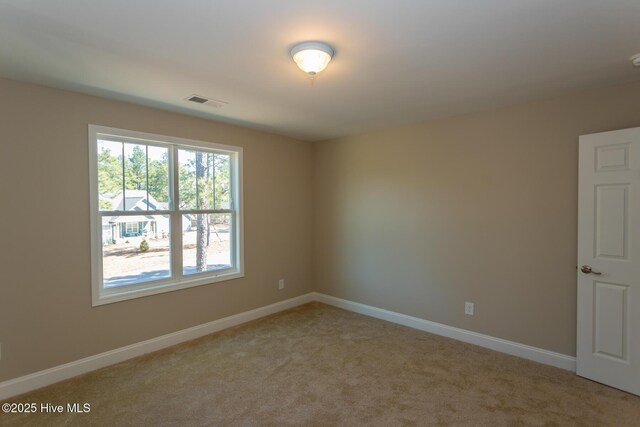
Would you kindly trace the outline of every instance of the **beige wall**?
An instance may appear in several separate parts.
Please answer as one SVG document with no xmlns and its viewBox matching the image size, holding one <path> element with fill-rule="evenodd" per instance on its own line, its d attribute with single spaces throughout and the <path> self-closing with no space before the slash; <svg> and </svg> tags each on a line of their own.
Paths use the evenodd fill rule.
<svg viewBox="0 0 640 427">
<path fill-rule="evenodd" d="M 2 211 L 0 226 L 0 341 L 2 345 L 0 381 L 26 374 L 303 294 L 312 291 L 312 144 L 187 116 L 84 95 L 0 79 L 0 196 Z M 222 143 L 244 147 L 245 278 L 92 308 L 90 291 L 89 206 L 87 128 L 89 123 L 133 130 Z M 277 291 L 277 280 L 286 278 L 286 290 Z"/>
<path fill-rule="evenodd" d="M 570 355 L 575 355 L 576 299 L 577 179 L 578 135 L 640 125 L 640 84 L 634 83 L 514 107 L 334 140 L 315 144 L 315 211 L 316 215 L 315 266 L 316 289 L 320 292 L 434 321 Z M 475 302 L 476 315 L 470 318 L 463 313 L 464 301 Z"/>
<path fill-rule="evenodd" d="M 6 380 L 316 290 L 328 294 L 571 355 L 575 354 L 575 286 L 577 202 L 577 136 L 588 133 L 640 125 L 640 83 L 623 85 L 552 100 L 313 144 L 224 124 L 115 101 L 0 79 L 0 191 L 3 220 L 0 224 L 0 381 Z M 88 123 L 244 146 L 245 278 L 92 308 L 90 295 L 87 127 Z M 463 301 L 476 302 L 476 316 L 463 316 Z M 286 278 L 286 290 L 277 291 L 277 279 Z"/>
</svg>

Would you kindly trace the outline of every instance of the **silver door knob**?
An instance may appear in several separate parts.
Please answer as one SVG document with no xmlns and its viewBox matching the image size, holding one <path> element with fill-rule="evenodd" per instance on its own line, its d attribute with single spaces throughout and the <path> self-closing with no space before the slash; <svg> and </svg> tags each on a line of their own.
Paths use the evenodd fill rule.
<svg viewBox="0 0 640 427">
<path fill-rule="evenodd" d="M 591 266 L 587 265 L 583 265 L 581 268 L 582 273 L 589 274 L 599 275 L 603 274 L 601 272 L 593 271 Z"/>
</svg>

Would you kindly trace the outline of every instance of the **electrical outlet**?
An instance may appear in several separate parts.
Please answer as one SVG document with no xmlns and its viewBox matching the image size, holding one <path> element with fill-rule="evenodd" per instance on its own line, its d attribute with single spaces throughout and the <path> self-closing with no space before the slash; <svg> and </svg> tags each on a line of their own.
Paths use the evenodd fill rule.
<svg viewBox="0 0 640 427">
<path fill-rule="evenodd" d="M 284 279 L 280 279 L 278 283 L 278 289 L 280 290 L 284 289 Z"/>
<path fill-rule="evenodd" d="M 465 302 L 465 314 L 468 315 L 473 316 L 474 314 L 474 303 L 470 302 Z"/>
</svg>

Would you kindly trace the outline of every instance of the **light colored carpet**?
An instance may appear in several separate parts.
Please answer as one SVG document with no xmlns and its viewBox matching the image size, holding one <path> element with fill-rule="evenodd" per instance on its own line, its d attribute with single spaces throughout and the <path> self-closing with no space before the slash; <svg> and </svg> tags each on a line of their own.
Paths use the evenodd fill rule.
<svg viewBox="0 0 640 427">
<path fill-rule="evenodd" d="M 301 307 L 56 384 L 10 400 L 14 402 L 46 402 L 65 405 L 70 402 L 91 403 L 89 414 L 0 415 L 1 425 L 207 426 L 296 425 L 390 426 L 399 425 L 600 425 L 623 426 L 640 425 L 640 398 L 578 377 L 572 373 L 313 302 Z"/>
</svg>

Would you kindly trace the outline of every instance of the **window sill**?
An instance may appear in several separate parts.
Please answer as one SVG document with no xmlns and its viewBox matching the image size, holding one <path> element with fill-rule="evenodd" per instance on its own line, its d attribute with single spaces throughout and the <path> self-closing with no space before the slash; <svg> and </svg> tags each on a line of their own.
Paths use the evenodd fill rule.
<svg viewBox="0 0 640 427">
<path fill-rule="evenodd" d="M 163 293 L 221 282 L 244 277 L 244 272 L 234 272 L 236 271 L 222 274 L 216 276 L 198 277 L 190 279 L 185 279 L 178 282 L 173 281 L 161 283 L 151 284 L 143 288 L 132 289 L 125 286 L 120 289 L 114 288 L 107 290 L 102 289 L 92 295 L 92 306 L 94 307 L 158 294 Z"/>
</svg>

